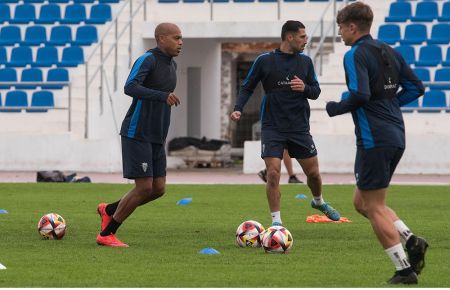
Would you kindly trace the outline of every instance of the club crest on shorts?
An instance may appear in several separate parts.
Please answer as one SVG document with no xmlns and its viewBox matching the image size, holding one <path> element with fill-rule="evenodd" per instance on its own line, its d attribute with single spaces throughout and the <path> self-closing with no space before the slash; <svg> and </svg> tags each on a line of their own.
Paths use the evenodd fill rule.
<svg viewBox="0 0 450 290">
<path fill-rule="evenodd" d="M 148 163 L 145 162 L 141 164 L 142 166 L 143 171 L 146 172 L 148 168 Z"/>
</svg>

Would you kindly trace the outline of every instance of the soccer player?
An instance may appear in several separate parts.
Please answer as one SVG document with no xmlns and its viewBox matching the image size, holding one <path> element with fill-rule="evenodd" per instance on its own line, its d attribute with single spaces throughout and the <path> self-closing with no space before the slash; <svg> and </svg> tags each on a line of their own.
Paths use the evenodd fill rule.
<svg viewBox="0 0 450 290">
<path fill-rule="evenodd" d="M 261 109 L 261 156 L 264 160 L 267 172 L 266 192 L 272 219 L 272 225 L 282 225 L 280 210 L 280 203 L 281 195 L 279 185 L 281 165 L 284 149 L 288 150 L 290 156 L 297 159 L 307 177 L 307 183 L 313 195 L 311 206 L 321 211 L 329 218 L 336 221 L 340 219 L 340 214 L 322 199 L 322 183 L 319 168 L 316 148 L 311 136 L 309 122 L 310 111 L 308 99 L 314 100 L 318 98 L 321 91 L 316 77 L 311 59 L 302 53 L 307 43 L 307 37 L 304 26 L 301 22 L 289 20 L 282 27 L 280 48 L 268 53 L 261 54 L 257 57 L 241 87 L 236 104 L 230 118 L 234 121 L 239 121 L 244 107 L 259 81 L 261 81 L 266 95 L 263 98 Z"/>
<path fill-rule="evenodd" d="M 344 64 L 347 86 L 350 93 L 348 98 L 339 102 L 330 102 L 325 106 L 330 117 L 351 112 L 355 126 L 355 132 L 357 139 L 357 150 L 354 169 L 356 184 L 353 200 L 355 208 L 359 213 L 368 218 L 379 241 L 394 264 L 396 269 L 394 276 L 387 282 L 391 284 L 417 284 L 417 276 L 424 267 L 424 258 L 428 244 L 423 238 L 415 236 L 394 211 L 384 203 L 391 178 L 405 148 L 405 129 L 400 107 L 420 97 L 424 92 L 423 84 L 412 71 L 400 54 L 384 43 L 373 39 L 369 32 L 373 19 L 373 13 L 369 5 L 359 2 L 355 2 L 343 8 L 336 16 L 340 34 L 345 44 L 352 47 L 345 55 Z M 408 260 L 400 240 L 405 243 L 409 258 Z"/>
<path fill-rule="evenodd" d="M 118 228 L 137 207 L 159 198 L 165 193 L 166 175 L 166 156 L 164 146 L 170 123 L 171 107 L 180 105 L 180 99 L 174 92 L 176 85 L 176 70 L 177 66 L 173 58 L 179 55 L 183 44 L 181 30 L 173 23 L 160 23 L 155 30 L 155 36 L 157 47 L 149 50 L 137 59 L 133 66 L 125 85 L 124 90 L 126 94 L 133 98 L 132 103 L 123 121 L 120 133 L 122 145 L 123 177 L 135 180 L 135 187 L 118 201 L 109 204 L 103 203 L 99 204 L 97 210 L 101 218 L 101 231 L 97 237 L 97 244 L 113 247 L 128 247 L 128 245 L 120 241 L 115 235 Z"/>
</svg>

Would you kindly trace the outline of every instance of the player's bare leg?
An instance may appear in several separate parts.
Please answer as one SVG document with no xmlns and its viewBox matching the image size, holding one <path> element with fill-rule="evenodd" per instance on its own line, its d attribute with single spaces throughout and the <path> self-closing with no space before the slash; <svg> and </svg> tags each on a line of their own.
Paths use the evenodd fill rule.
<svg viewBox="0 0 450 290">
<path fill-rule="evenodd" d="M 280 214 L 280 203 L 281 195 L 279 185 L 280 179 L 281 163 L 281 159 L 274 157 L 265 157 L 264 159 L 266 166 L 267 174 L 266 193 L 272 217 L 272 225 L 282 224 Z"/>
</svg>

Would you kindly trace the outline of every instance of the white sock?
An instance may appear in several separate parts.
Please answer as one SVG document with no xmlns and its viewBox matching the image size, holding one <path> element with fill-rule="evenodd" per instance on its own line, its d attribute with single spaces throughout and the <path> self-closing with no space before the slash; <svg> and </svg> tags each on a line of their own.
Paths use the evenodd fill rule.
<svg viewBox="0 0 450 290">
<path fill-rule="evenodd" d="M 281 218 L 281 214 L 280 211 L 275 211 L 277 212 L 271 212 L 272 222 L 272 223 L 276 222 L 282 224 Z"/>
<path fill-rule="evenodd" d="M 397 271 L 399 271 L 407 268 L 411 266 L 410 265 L 407 259 L 406 254 L 401 243 L 400 243 L 390 248 L 384 250 L 391 259 L 394 264 Z"/>
<path fill-rule="evenodd" d="M 319 196 L 313 196 L 313 200 L 316 206 L 319 206 L 323 204 L 324 202 L 323 197 L 322 199 L 322 194 Z"/>
<path fill-rule="evenodd" d="M 411 231 L 402 220 L 399 219 L 394 222 L 394 225 L 396 229 L 399 233 L 401 238 L 402 244 L 405 245 L 407 240 L 414 234 Z"/>
</svg>

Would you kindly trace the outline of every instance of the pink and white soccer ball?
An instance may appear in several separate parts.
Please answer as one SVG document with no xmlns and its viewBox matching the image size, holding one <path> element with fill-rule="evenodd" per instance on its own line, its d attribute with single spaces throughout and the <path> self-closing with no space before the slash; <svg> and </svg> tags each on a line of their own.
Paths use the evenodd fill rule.
<svg viewBox="0 0 450 290">
<path fill-rule="evenodd" d="M 236 240 L 237 244 L 241 247 L 261 247 L 261 239 L 260 234 L 264 231 L 264 227 L 258 222 L 253 220 L 245 221 L 239 225 L 236 231 Z"/>
<path fill-rule="evenodd" d="M 270 226 L 262 235 L 262 245 L 266 253 L 286 253 L 292 249 L 293 243 L 293 239 L 291 234 L 285 227 L 281 226 Z"/>
<path fill-rule="evenodd" d="M 62 239 L 65 234 L 66 226 L 65 219 L 64 221 L 63 217 L 55 213 L 50 213 L 41 217 L 38 224 L 38 230 L 40 235 L 45 239 L 52 239 L 57 240 Z"/>
</svg>

